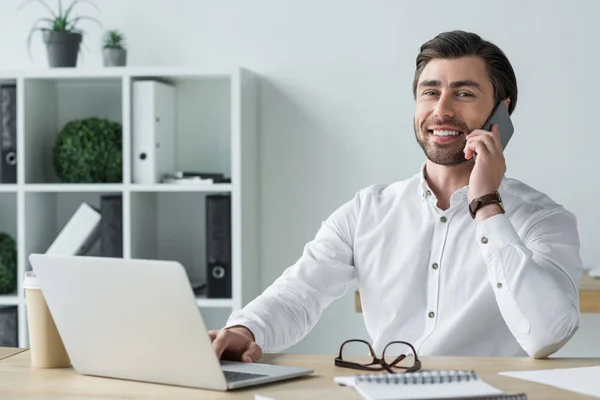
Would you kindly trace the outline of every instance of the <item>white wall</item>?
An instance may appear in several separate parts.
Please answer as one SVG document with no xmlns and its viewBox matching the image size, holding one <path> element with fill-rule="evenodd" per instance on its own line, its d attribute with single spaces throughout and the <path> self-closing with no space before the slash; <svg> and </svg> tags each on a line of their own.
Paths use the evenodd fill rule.
<svg viewBox="0 0 600 400">
<path fill-rule="evenodd" d="M 600 212 L 595 200 L 600 196 L 596 162 L 600 139 L 595 121 L 600 83 L 597 78 L 600 1 L 506 0 L 499 2 L 465 1 L 320 0 L 289 1 L 275 0 L 95 0 L 102 10 L 98 17 L 107 28 L 120 28 L 128 35 L 131 65 L 175 65 L 190 64 L 214 68 L 242 65 L 264 76 L 261 92 L 261 164 L 262 284 L 264 288 L 300 255 L 304 243 L 314 235 L 322 219 L 364 186 L 407 178 L 417 172 L 423 158 L 412 132 L 413 101 L 411 91 L 415 57 L 421 44 L 439 32 L 452 29 L 472 30 L 497 43 L 512 60 L 519 82 L 520 94 L 514 120 L 517 130 L 507 151 L 508 173 L 545 192 L 575 212 L 579 218 L 583 259 L 586 265 L 600 264 L 600 246 L 596 245 Z M 0 45 L 2 69 L 45 66 L 45 54 L 38 35 L 33 39 L 34 62 L 27 57 L 26 40 L 29 27 L 36 18 L 47 15 L 36 3 L 17 13 L 21 0 L 2 0 L 0 7 Z M 352 296 L 348 296 L 333 304 L 307 339 L 289 351 L 335 353 L 341 341 L 352 336 L 367 337 L 360 316 L 353 313 Z M 600 315 L 584 315 L 580 332 L 560 354 L 600 356 L 600 342 L 593 337 L 600 327 Z M 99 28 L 87 23 L 86 49 L 81 67 L 101 65 Z M 79 10 L 92 16 L 98 13 L 83 3 Z"/>
</svg>

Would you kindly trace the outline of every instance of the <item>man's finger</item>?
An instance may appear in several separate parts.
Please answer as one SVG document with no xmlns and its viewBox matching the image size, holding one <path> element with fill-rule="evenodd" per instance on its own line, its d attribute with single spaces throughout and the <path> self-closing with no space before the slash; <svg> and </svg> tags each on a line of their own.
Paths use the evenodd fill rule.
<svg viewBox="0 0 600 400">
<path fill-rule="evenodd" d="M 213 347 L 217 355 L 218 359 L 221 359 L 221 357 L 223 353 L 226 349 L 228 344 L 228 339 L 227 335 L 221 334 L 222 335 L 217 335 L 217 336 L 213 341 Z"/>
<path fill-rule="evenodd" d="M 480 141 L 483 145 L 487 149 L 489 153 L 493 155 L 497 153 L 496 144 L 494 140 L 491 136 L 492 135 L 481 135 L 483 136 L 477 138 L 476 140 Z"/>
<path fill-rule="evenodd" d="M 501 143 L 498 124 L 493 124 L 492 127 L 492 133 L 489 135 L 493 140 L 495 144 L 497 149 L 500 149 L 501 147 Z"/>
<path fill-rule="evenodd" d="M 488 153 L 493 154 L 497 153 L 494 141 L 490 135 L 488 134 L 482 134 L 477 136 L 471 137 L 467 140 L 467 144 L 476 143 L 480 143 L 481 146 L 485 147 Z"/>
<path fill-rule="evenodd" d="M 475 138 L 468 140 L 466 147 L 465 154 L 465 159 L 471 159 L 474 154 L 481 155 L 489 155 L 489 152 L 486 147 L 482 142 L 482 141 Z"/>
<path fill-rule="evenodd" d="M 211 340 L 212 341 L 214 341 L 216 339 L 217 335 L 217 331 L 213 330 L 209 330 L 208 333 Z"/>
<path fill-rule="evenodd" d="M 257 344 L 253 342 L 249 346 L 247 350 L 242 354 L 241 359 L 244 362 L 254 362 L 258 360 L 262 354 L 262 352 L 260 348 Z"/>
</svg>

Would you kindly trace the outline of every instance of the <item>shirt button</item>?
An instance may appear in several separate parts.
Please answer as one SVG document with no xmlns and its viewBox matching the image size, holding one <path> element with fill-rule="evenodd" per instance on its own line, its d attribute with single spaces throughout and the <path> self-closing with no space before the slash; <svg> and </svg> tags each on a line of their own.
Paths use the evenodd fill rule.
<svg viewBox="0 0 600 400">
<path fill-rule="evenodd" d="M 439 265 L 437 263 L 433 263 L 432 266 L 433 269 L 436 270 L 438 269 Z"/>
<path fill-rule="evenodd" d="M 498 289 L 502 288 L 502 283 L 498 282 L 500 283 L 497 283 L 497 288 L 500 288 Z"/>
<path fill-rule="evenodd" d="M 447 221 L 446 217 L 444 216 L 443 215 L 440 219 L 441 222 L 444 223 Z"/>
<path fill-rule="evenodd" d="M 481 241 L 483 244 L 487 244 L 488 242 L 488 238 L 486 237 L 482 237 Z"/>
<path fill-rule="evenodd" d="M 428 313 L 429 318 L 434 318 L 435 314 L 435 313 L 431 311 L 431 312 Z"/>
<path fill-rule="evenodd" d="M 431 196 L 432 194 L 430 190 L 427 190 L 426 194 L 428 195 L 426 196 Z"/>
</svg>

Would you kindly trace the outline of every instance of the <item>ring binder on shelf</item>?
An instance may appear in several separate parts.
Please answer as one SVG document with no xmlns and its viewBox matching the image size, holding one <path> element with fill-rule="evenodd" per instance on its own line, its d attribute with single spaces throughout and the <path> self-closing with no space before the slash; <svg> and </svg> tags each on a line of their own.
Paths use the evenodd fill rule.
<svg viewBox="0 0 600 400">
<path fill-rule="evenodd" d="M 15 84 L 2 83 L 0 86 L 0 183 L 7 183 L 12 184 L 17 183 L 17 147 L 16 106 L 17 101 L 16 96 L 17 89 Z"/>
<path fill-rule="evenodd" d="M 493 400 L 497 399 L 516 400 L 526 400 L 527 396 L 523 393 L 515 394 L 506 394 L 480 379 L 476 372 L 471 370 L 427 370 L 410 373 L 387 374 L 385 373 L 363 374 L 347 377 L 337 377 L 333 380 L 340 385 L 353 386 L 366 400 L 397 399 L 452 399 L 456 398 L 474 400 Z"/>
</svg>

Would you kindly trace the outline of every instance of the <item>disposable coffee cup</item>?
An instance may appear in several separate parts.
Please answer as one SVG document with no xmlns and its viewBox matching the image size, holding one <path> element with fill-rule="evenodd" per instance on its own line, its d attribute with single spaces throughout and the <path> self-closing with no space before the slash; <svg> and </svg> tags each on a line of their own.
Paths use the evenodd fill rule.
<svg viewBox="0 0 600 400">
<path fill-rule="evenodd" d="M 38 279 L 32 271 L 26 272 L 26 274 L 23 284 L 25 291 L 30 346 L 31 362 L 33 367 L 40 368 L 62 368 L 69 367 L 71 363 L 46 302 L 39 285 Z"/>
</svg>

